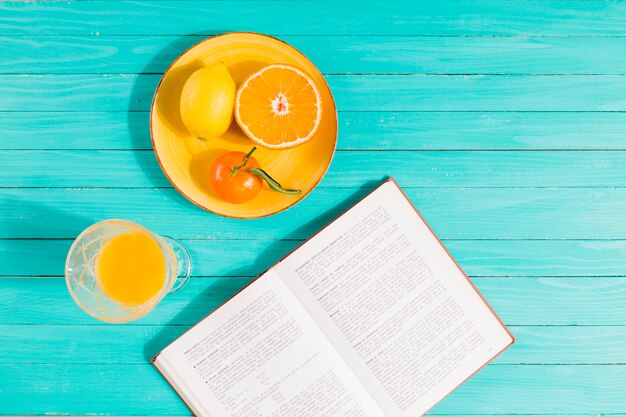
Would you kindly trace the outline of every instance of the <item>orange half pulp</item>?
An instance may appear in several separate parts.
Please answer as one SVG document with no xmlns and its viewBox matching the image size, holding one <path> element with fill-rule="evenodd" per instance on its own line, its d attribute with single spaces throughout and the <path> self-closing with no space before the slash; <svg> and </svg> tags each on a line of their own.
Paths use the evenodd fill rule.
<svg viewBox="0 0 626 417">
<path fill-rule="evenodd" d="M 312 78 L 296 67 L 283 64 L 273 64 L 265 67 L 253 74 L 244 81 L 237 92 L 235 103 L 235 116 L 238 124 L 244 132 L 252 141 L 261 146 L 272 149 L 282 149 L 291 148 L 306 142 L 311 139 L 318 129 L 320 124 L 322 111 L 321 96 Z"/>
</svg>

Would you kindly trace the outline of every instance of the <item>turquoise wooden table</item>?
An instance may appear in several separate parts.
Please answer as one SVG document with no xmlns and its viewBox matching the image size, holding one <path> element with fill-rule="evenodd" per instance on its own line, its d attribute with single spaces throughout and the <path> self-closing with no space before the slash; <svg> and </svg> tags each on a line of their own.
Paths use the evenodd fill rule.
<svg viewBox="0 0 626 417">
<path fill-rule="evenodd" d="M 386 175 L 393 175 L 516 336 L 517 344 L 431 411 L 439 415 L 518 415 L 585 416 L 626 413 L 626 2 L 387 1 L 102 1 L 0 3 L 0 416 L 39 415 L 189 416 L 189 411 L 148 362 L 149 358 L 259 273 L 365 193 Z M 204 213 L 177 194 L 160 171 L 150 145 L 148 112 L 154 88 L 167 65 L 187 47 L 212 34 L 242 30 L 272 34 L 303 50 L 326 76 L 337 100 L 340 128 L 338 150 L 329 173 L 315 191 L 296 207 L 267 219 L 239 221 Z M 185 289 L 166 298 L 150 315 L 129 325 L 106 325 L 81 312 L 68 295 L 63 277 L 64 257 L 74 237 L 89 224 L 108 218 L 126 218 L 182 240 L 192 252 L 195 274 Z"/>
</svg>

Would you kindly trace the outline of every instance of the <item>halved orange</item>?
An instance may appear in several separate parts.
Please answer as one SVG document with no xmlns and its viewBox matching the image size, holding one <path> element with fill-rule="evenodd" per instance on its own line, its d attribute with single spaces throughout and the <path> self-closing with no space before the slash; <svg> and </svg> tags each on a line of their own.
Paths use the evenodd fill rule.
<svg viewBox="0 0 626 417">
<path fill-rule="evenodd" d="M 250 76 L 242 83 L 237 92 L 235 102 L 235 115 L 238 125 L 251 140 L 261 146 L 272 149 L 282 149 L 291 148 L 306 142 L 312 138 L 318 129 L 321 119 L 322 110 L 321 97 L 317 87 L 311 77 L 298 68 L 283 64 L 273 64 L 265 67 Z"/>
</svg>

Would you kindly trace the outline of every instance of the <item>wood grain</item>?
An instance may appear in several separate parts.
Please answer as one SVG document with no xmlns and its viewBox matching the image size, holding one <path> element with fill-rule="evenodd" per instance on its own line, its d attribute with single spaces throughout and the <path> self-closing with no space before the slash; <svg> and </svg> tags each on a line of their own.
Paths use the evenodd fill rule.
<svg viewBox="0 0 626 417">
<path fill-rule="evenodd" d="M 335 154 L 331 167 L 319 185 L 325 187 L 359 187 L 365 179 L 392 176 L 405 187 L 457 188 L 462 187 L 626 187 L 626 152 L 576 152 L 552 152 L 486 151 L 482 152 L 450 151 L 441 152 L 371 151 L 340 151 Z M 8 150 L 0 152 L 0 178 L 6 178 L 1 187 L 41 187 L 45 188 L 100 187 L 171 187 L 172 185 L 163 174 L 152 150 L 136 151 L 102 151 L 82 150 L 70 151 Z M 264 151 L 260 150 L 255 155 L 268 172 L 272 172 L 272 166 L 264 164 Z"/>
<path fill-rule="evenodd" d="M 463 385 L 433 409 L 433 413 L 502 414 L 531 413 L 561 413 L 570 412 L 574 413 L 593 410 L 605 412 L 621 412 L 624 408 L 625 397 L 617 393 L 622 391 L 621 384 L 626 376 L 626 366 L 566 366 L 552 365 L 530 366 L 504 366 L 489 366 Z"/>
<path fill-rule="evenodd" d="M 187 330 L 190 326 L 137 325 L 113 326 L 105 324 L 97 325 L 0 325 L 0 365 L 15 363 L 59 364 L 63 363 L 110 364 L 144 364 L 160 350 Z M 506 365 L 531 364 L 535 365 L 550 364 L 574 365 L 587 364 L 623 364 L 626 345 L 626 326 L 510 326 L 517 339 L 516 344 L 495 360 L 493 364 Z"/>
<path fill-rule="evenodd" d="M 626 276 L 626 240 L 443 240 L 444 244 L 469 276 L 478 277 L 510 276 L 514 277 L 535 276 L 594 276 L 615 277 Z M 298 245 L 302 240 L 253 240 L 253 236 L 246 240 L 183 240 L 193 259 L 193 275 L 197 277 L 228 276 L 254 276 L 262 272 Z M 73 240 L 21 239 L 0 239 L 0 276 L 63 276 L 66 255 Z"/>
<path fill-rule="evenodd" d="M 578 325 L 602 325 L 621 326 L 626 325 L 624 306 L 626 302 L 626 278 L 578 277 L 518 277 L 514 278 L 473 278 L 474 283 L 507 325 Z M 0 318 L 0 324 L 83 324 L 92 325 L 101 323 L 84 313 L 73 301 L 62 278 L 5 278 L 0 279 L 0 301 L 4 311 Z M 214 278 L 192 279 L 183 290 L 167 297 L 148 315 L 135 323 L 143 325 L 193 325 L 249 282 L 249 278 Z"/>
<path fill-rule="evenodd" d="M 555 0 L 537 3 L 532 1 L 502 2 L 494 0 L 465 1 L 413 2 L 344 1 L 331 7 L 327 1 L 293 1 L 286 7 L 283 1 L 187 1 L 182 3 L 171 1 L 146 1 L 83 1 L 68 3 L 3 3 L 0 13 L 3 17 L 0 27 L 0 34 L 57 35 L 181 35 L 198 34 L 207 35 L 237 30 L 255 31 L 276 35 L 339 35 L 343 34 L 362 35 L 479 35 L 486 36 L 501 35 L 600 36 L 626 34 L 622 19 L 626 6 L 620 2 L 590 2 L 577 0 L 565 3 Z"/>
<path fill-rule="evenodd" d="M 593 364 L 597 363 L 610 364 L 623 364 L 626 359 L 624 353 L 626 349 L 626 327 L 604 326 L 593 327 L 589 326 L 514 326 L 509 329 L 516 335 L 516 343 L 504 354 L 498 357 L 493 363 L 498 364 Z"/>
<path fill-rule="evenodd" d="M 324 73 L 386 73 L 451 74 L 625 74 L 626 41 L 618 37 L 479 37 L 455 36 L 451 37 L 387 36 L 279 36 L 302 52 Z M 0 73 L 8 74 L 33 73 L 107 73 L 111 74 L 162 73 L 184 51 L 207 36 L 1 36 L 0 41 Z"/>
<path fill-rule="evenodd" d="M 241 221 L 209 214 L 193 205 L 172 189 L 0 189 L 0 196 L 4 209 L 0 211 L 0 238 L 74 238 L 83 230 L 96 221 L 113 218 L 123 218 L 138 222 L 158 233 L 180 238 L 197 239 L 306 239 L 348 208 L 381 181 L 363 180 L 363 188 L 317 188 L 294 208 L 267 218 Z M 620 220 L 626 211 L 626 188 L 406 188 L 406 193 L 441 239 L 623 239 L 626 235 L 626 223 Z"/>
<path fill-rule="evenodd" d="M 338 143 L 338 150 L 594 150 L 626 150 L 626 119 L 621 112 L 439 112 L 340 112 L 338 114 L 340 133 Z M 0 123 L 3 135 L 0 141 L 0 149 L 53 150 L 90 149 L 98 150 L 115 149 L 152 149 L 149 132 L 149 113 L 143 112 L 0 112 Z"/>
<path fill-rule="evenodd" d="M 160 415 L 164 414 L 187 415 L 188 411 L 155 368 L 148 364 L 127 365 L 101 364 L 11 364 L 0 367 L 0 379 L 8 382 L 13 389 L 0 391 L 0 400 L 6 413 L 14 414 L 33 413 L 41 414 L 58 410 L 73 414 Z M 593 413 L 599 410 L 606 413 L 618 413 L 626 407 L 626 398 L 622 394 L 622 381 L 626 374 L 626 366 L 590 365 L 492 365 L 481 371 L 431 411 L 438 414 L 492 414 Z M 77 374 L 83 375 L 80 379 L 75 378 Z"/>
<path fill-rule="evenodd" d="M 326 77 L 340 111 L 564 111 L 626 111 L 626 101 L 623 92 L 626 86 L 626 75 L 571 75 L 555 76 L 533 75 L 353 75 L 330 75 Z M 161 76 L 157 74 L 144 75 L 112 74 L 77 74 L 21 75 L 0 75 L 0 111 L 142 111 L 149 110 L 153 94 Z"/>
</svg>

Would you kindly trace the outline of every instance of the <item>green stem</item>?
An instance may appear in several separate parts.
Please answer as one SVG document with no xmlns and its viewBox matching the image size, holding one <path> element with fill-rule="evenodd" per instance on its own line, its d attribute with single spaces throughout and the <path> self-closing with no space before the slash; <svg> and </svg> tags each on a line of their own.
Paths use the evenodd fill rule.
<svg viewBox="0 0 626 417">
<path fill-rule="evenodd" d="M 302 190 L 288 189 L 284 188 L 275 180 L 261 168 L 251 168 L 246 171 L 258 176 L 266 181 L 268 185 L 272 190 L 285 194 L 300 194 Z"/>
<path fill-rule="evenodd" d="M 243 163 L 239 165 L 234 167 L 233 168 L 230 173 L 233 176 L 235 176 L 240 168 L 245 167 L 247 164 L 249 159 L 252 154 L 257 148 L 255 145 L 244 157 L 242 162 Z"/>
</svg>

